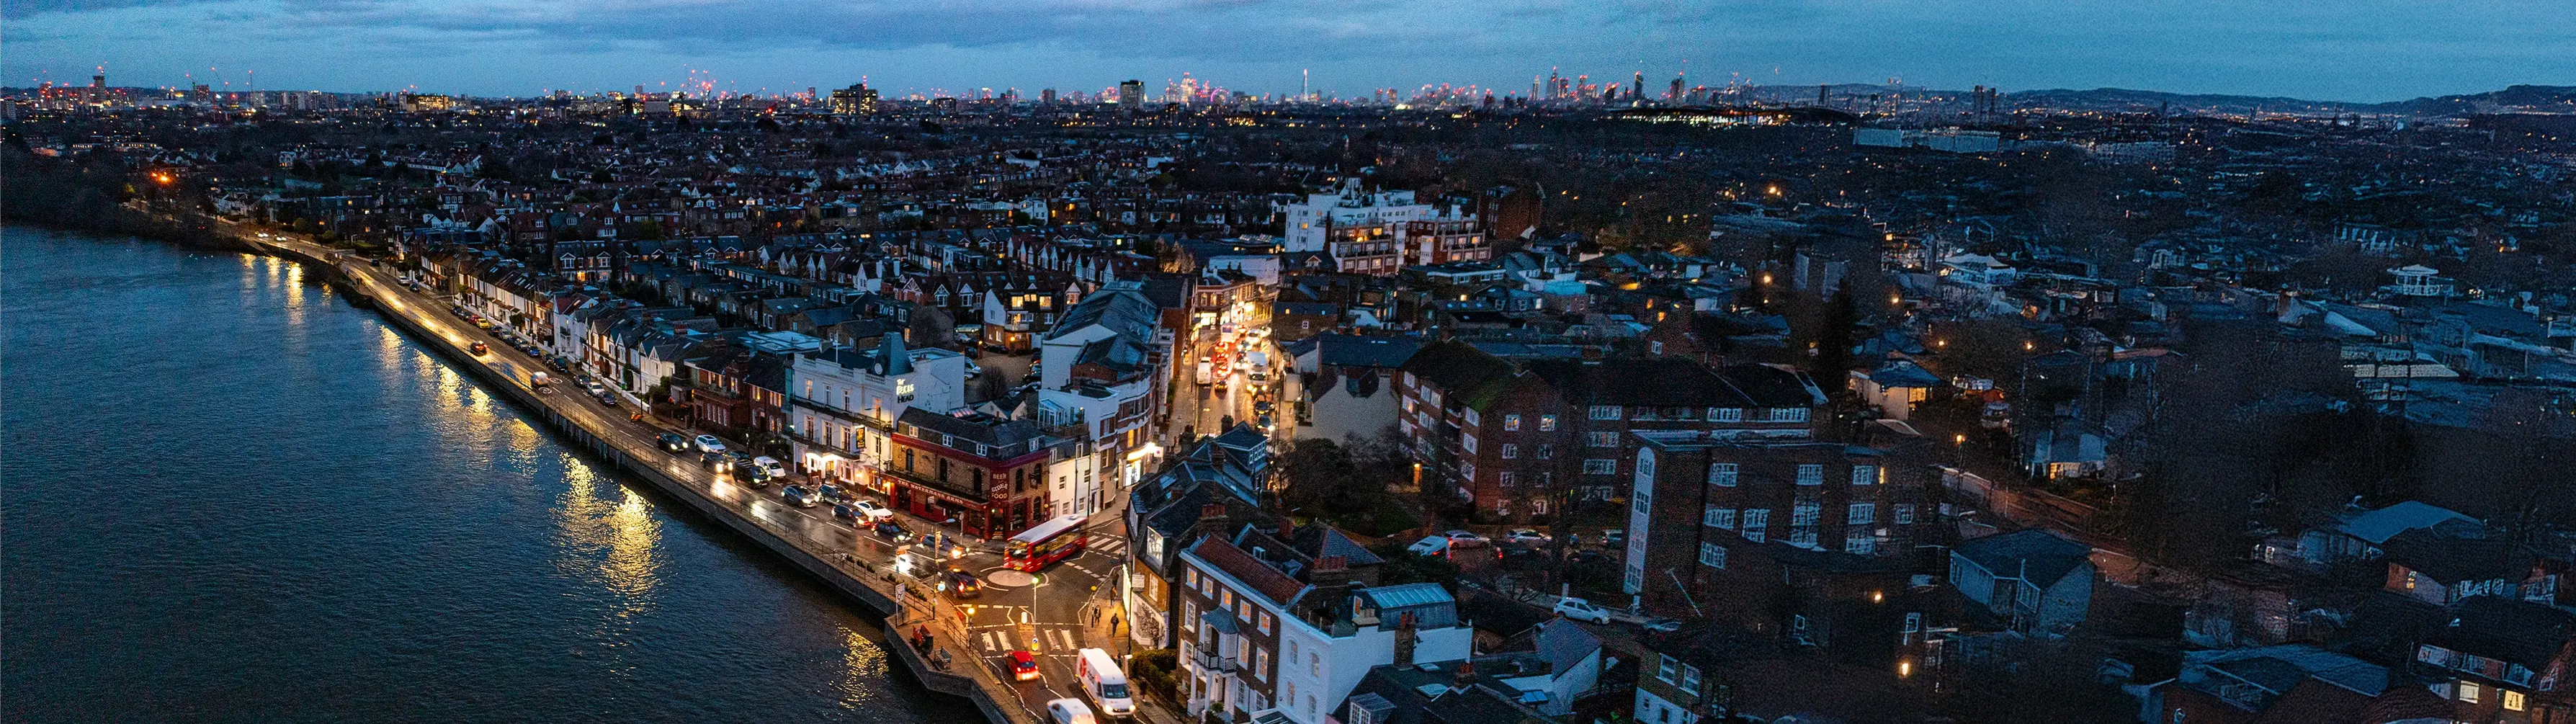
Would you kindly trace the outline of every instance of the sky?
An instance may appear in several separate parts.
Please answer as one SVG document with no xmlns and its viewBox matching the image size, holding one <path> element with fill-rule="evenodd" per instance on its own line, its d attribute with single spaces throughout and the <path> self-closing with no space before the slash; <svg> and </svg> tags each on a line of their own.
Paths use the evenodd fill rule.
<svg viewBox="0 0 2576 724">
<path fill-rule="evenodd" d="M 554 91 L 664 90 L 700 82 L 735 92 L 795 92 L 867 82 L 896 94 L 1044 88 L 1095 93 L 1132 77 L 1155 89 L 1187 73 L 1235 91 L 1295 93 L 1305 72 L 1315 88 L 1348 96 L 1443 83 L 1527 94 L 1532 76 L 1550 73 L 1624 79 L 1641 70 L 1655 89 L 1686 68 L 1691 84 L 1723 85 L 1734 77 L 1765 84 L 1886 83 L 1952 90 L 1980 84 L 2011 90 L 2108 87 L 2369 102 L 2498 89 L 2511 84 L 2576 85 L 2576 11 L 2567 0 L 1983 0 L 1698 0 L 464 0 L 0 0 L 0 84 L 82 83 L 103 64 L 113 86 L 178 86 L 192 81 L 236 89 L 434 92 L 506 97 Z"/>
</svg>

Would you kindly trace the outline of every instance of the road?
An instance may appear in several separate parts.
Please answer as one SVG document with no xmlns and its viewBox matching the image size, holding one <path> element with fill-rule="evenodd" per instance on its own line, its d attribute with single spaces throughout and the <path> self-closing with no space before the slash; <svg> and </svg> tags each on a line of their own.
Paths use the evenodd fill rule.
<svg viewBox="0 0 2576 724">
<path fill-rule="evenodd" d="M 1226 369 L 1221 379 L 1226 383 L 1221 392 L 1217 386 L 1194 384 L 1193 374 L 1196 361 L 1216 346 L 1216 331 L 1203 329 L 1181 357 L 1183 384 L 1178 385 L 1171 402 L 1169 433 L 1172 439 L 1181 440 L 1184 430 L 1196 436 L 1223 433 L 1228 416 L 1235 422 L 1255 421 L 1258 416 L 1254 409 L 1255 399 L 1265 391 L 1275 393 L 1276 376 L 1267 383 L 1254 384 L 1245 372 Z"/>
<path fill-rule="evenodd" d="M 965 647 L 989 659 L 996 670 L 1007 671 L 1003 662 L 1009 651 L 1026 648 L 1040 655 L 1042 680 L 1008 683 L 1025 706 L 1042 721 L 1045 700 L 1081 696 L 1072 663 L 1079 647 L 1100 647 L 1124 655 L 1126 638 L 1105 625 L 1114 618 L 1124 624 L 1114 595 L 1117 567 L 1125 562 L 1125 539 L 1098 534 L 1084 553 L 1031 576 L 1004 569 L 997 550 L 972 550 L 946 564 L 976 573 L 988 581 L 988 590 L 978 599 L 952 602 L 967 613 Z M 636 460 L 658 460 L 657 469 L 784 535 L 793 535 L 823 550 L 840 552 L 871 570 L 910 571 L 926 579 L 943 570 L 915 551 L 910 566 L 896 563 L 910 548 L 860 530 L 834 516 L 829 505 L 807 508 L 787 504 L 773 488 L 752 489 L 698 463 L 693 454 L 671 454 L 656 439 L 665 431 L 694 435 L 694 431 L 666 428 L 580 393 L 570 382 L 560 382 L 555 392 L 539 394 L 549 407 Z M 402 314 L 458 350 L 482 341 L 490 350 L 473 361 L 501 371 L 525 387 L 529 372 L 549 369 L 541 360 L 510 347 L 491 332 L 466 323 L 450 311 L 450 303 L 401 286 L 390 272 L 308 239 L 273 233 L 268 242 L 321 259 L 339 259 L 348 280 L 395 314 Z M 903 516 L 905 529 L 916 532 L 944 530 L 926 520 Z M 221 227 L 240 237 L 252 237 L 252 231 L 218 219 Z M 1100 625 L 1092 625 L 1091 611 L 1100 610 Z"/>
</svg>

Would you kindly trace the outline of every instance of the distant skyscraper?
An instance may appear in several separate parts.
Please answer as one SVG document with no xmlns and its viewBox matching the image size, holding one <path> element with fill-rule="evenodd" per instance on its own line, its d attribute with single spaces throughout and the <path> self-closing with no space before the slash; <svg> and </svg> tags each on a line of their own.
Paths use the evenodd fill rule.
<svg viewBox="0 0 2576 724">
<path fill-rule="evenodd" d="M 1670 82 L 1666 97 L 1667 101 L 1679 102 L 1683 97 L 1685 79 L 1682 73 L 1677 72 L 1676 76 Z"/>
<path fill-rule="evenodd" d="M 1643 99 L 1643 78 L 1642 71 L 1636 71 L 1630 95 L 1632 101 Z"/>
<path fill-rule="evenodd" d="M 1130 79 L 1122 82 L 1119 86 L 1119 104 L 1124 108 L 1132 110 L 1141 108 L 1144 93 L 1141 80 Z"/>
<path fill-rule="evenodd" d="M 833 91 L 829 97 L 828 104 L 830 112 L 836 115 L 871 115 L 876 111 L 878 92 L 862 83 Z"/>
<path fill-rule="evenodd" d="M 1056 89 L 1051 88 L 1044 88 L 1041 94 L 1041 103 L 1047 105 L 1052 105 L 1056 103 L 1057 97 Z"/>
</svg>

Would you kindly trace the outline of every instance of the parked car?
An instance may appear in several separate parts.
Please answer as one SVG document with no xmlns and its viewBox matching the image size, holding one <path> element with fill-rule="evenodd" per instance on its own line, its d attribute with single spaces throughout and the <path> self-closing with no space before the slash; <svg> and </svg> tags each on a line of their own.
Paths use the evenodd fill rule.
<svg viewBox="0 0 2576 724">
<path fill-rule="evenodd" d="M 711 435 L 701 434 L 694 439 L 695 446 L 702 452 L 717 453 L 723 453 L 728 450 L 721 440 Z"/>
<path fill-rule="evenodd" d="M 1506 542 L 1530 545 L 1546 545 L 1552 540 L 1550 536 L 1534 529 L 1522 528 L 1509 530 L 1502 538 Z"/>
<path fill-rule="evenodd" d="M 681 452 L 690 448 L 690 442 L 688 438 L 677 433 L 667 432 L 658 435 L 658 442 L 669 452 Z"/>
<path fill-rule="evenodd" d="M 781 493 L 782 499 L 789 504 L 799 507 L 814 507 L 820 503 L 820 497 L 815 493 L 800 486 L 794 485 L 783 486 Z"/>
<path fill-rule="evenodd" d="M 761 468 L 772 477 L 785 477 L 788 472 L 781 462 L 774 457 L 764 456 L 758 456 L 751 461 L 754 466 Z"/>
<path fill-rule="evenodd" d="M 1609 529 L 1602 532 L 1603 545 L 1606 547 L 1613 547 L 1624 546 L 1625 540 L 1624 529 Z"/>
<path fill-rule="evenodd" d="M 1451 545 L 1450 539 L 1442 536 L 1428 536 L 1406 547 L 1407 551 L 1416 555 L 1425 556 L 1445 556 Z"/>
<path fill-rule="evenodd" d="M 861 499 L 853 501 L 850 506 L 872 521 L 879 520 L 890 520 L 895 516 L 893 511 L 873 501 Z"/>
<path fill-rule="evenodd" d="M 890 542 L 900 543 L 911 539 L 915 536 L 892 520 L 888 519 L 878 521 L 868 526 L 868 530 Z"/>
<path fill-rule="evenodd" d="M 980 377 L 983 373 L 981 366 L 969 360 L 965 367 L 965 376 L 969 378 Z"/>
<path fill-rule="evenodd" d="M 1448 539 L 1451 545 L 1457 547 L 1471 547 L 1487 545 L 1491 542 L 1487 537 L 1470 531 L 1462 530 L 1449 530 L 1442 533 L 1442 537 Z"/>
<path fill-rule="evenodd" d="M 1679 620 L 1668 618 L 1657 617 L 1647 619 L 1637 625 L 1646 630 L 1663 633 L 1677 632 L 1682 624 Z"/>
<path fill-rule="evenodd" d="M 1034 653 L 1026 650 L 1016 650 L 1008 653 L 1006 658 L 1014 680 L 1019 681 L 1034 681 L 1041 677 Z"/>
<path fill-rule="evenodd" d="M 1554 613 L 1565 616 L 1566 618 L 1606 625 L 1610 620 L 1610 614 L 1608 610 L 1595 605 L 1582 598 L 1567 597 L 1560 600 L 1553 609 Z"/>
</svg>

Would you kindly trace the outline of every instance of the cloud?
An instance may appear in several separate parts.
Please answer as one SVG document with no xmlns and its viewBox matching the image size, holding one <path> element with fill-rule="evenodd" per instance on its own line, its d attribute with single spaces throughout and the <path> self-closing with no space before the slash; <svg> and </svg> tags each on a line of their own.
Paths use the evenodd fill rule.
<svg viewBox="0 0 2576 724">
<path fill-rule="evenodd" d="M 2014 88 L 2124 86 L 2211 92 L 2257 92 L 2364 100 L 2478 89 L 2510 82 L 2576 82 L 2576 26 L 2552 3 L 2481 0 L 2433 4 L 2362 0 L 2329 3 L 2095 0 L 1950 1 L 1740 0 L 955 0 L 800 2 L 717 0 L 4 0 L 13 57 L 0 59 L 12 75 L 46 62 L 93 64 L 92 53 L 172 59 L 174 67 L 203 66 L 218 58 L 341 76 L 372 67 L 408 69 L 410 77 L 475 84 L 477 92 L 526 91 L 570 67 L 612 72 L 622 63 L 724 64 L 783 86 L 810 83 L 794 64 L 868 69 L 925 83 L 1049 83 L 1074 70 L 1127 76 L 1145 68 L 1193 68 L 1278 79 L 1310 66 L 1348 91 L 1432 81 L 1481 82 L 1519 88 L 1519 78 L 1560 65 L 1570 73 L 1666 75 L 1687 61 L 1695 79 L 1722 81 L 1730 71 L 1759 82 L 1876 81 L 1898 75 L 1917 85 L 1999 84 Z"/>
</svg>

